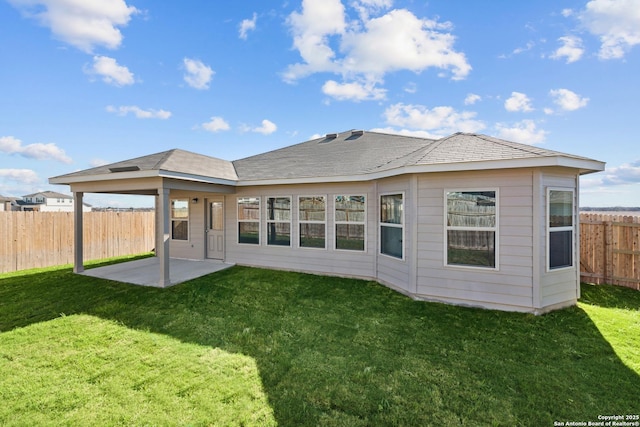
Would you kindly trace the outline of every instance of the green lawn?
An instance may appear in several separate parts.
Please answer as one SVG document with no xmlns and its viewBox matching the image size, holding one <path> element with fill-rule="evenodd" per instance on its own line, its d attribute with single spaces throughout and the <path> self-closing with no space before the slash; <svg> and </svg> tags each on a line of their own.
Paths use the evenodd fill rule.
<svg viewBox="0 0 640 427">
<path fill-rule="evenodd" d="M 414 301 L 373 282 L 237 267 L 167 289 L 146 288 L 75 275 L 67 268 L 28 271 L 0 276 L 0 425 L 129 425 L 436 426 L 552 426 L 555 421 L 598 421 L 598 415 L 640 414 L 640 292 L 622 288 L 583 285 L 583 298 L 579 306 L 539 316 L 483 310 Z"/>
</svg>

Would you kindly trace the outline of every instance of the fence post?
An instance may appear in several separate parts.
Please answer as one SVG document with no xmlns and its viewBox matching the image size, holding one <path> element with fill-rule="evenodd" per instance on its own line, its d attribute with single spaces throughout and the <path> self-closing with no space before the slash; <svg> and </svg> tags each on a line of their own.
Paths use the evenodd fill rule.
<svg viewBox="0 0 640 427">
<path fill-rule="evenodd" d="M 613 276 L 613 223 L 611 219 L 608 220 L 604 221 L 603 220 L 605 229 L 604 238 L 604 274 L 603 283 L 610 283 Z"/>
</svg>

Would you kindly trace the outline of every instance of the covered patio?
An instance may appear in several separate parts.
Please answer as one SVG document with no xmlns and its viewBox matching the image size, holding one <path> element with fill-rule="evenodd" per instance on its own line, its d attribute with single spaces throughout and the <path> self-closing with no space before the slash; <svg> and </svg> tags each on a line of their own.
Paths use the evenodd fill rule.
<svg viewBox="0 0 640 427">
<path fill-rule="evenodd" d="M 182 150 L 175 149 L 163 152 L 50 178 L 49 183 L 69 185 L 73 194 L 74 212 L 74 272 L 96 277 L 101 277 L 128 283 L 159 287 L 166 287 L 229 267 L 224 261 L 225 254 L 223 248 L 213 256 L 207 253 L 205 237 L 209 231 L 205 225 L 205 206 L 203 201 L 223 198 L 227 194 L 234 194 L 237 181 L 236 172 L 231 162 Z M 83 214 L 82 209 L 84 193 L 104 193 L 155 196 L 155 257 L 147 259 L 93 269 L 85 272 L 83 253 Z M 187 216 L 179 221 L 173 216 L 181 214 L 173 211 L 172 199 L 177 197 L 183 201 Z M 186 223 L 188 228 L 179 238 L 174 235 L 174 223 Z M 193 217 L 188 216 L 191 210 Z"/>
<path fill-rule="evenodd" d="M 171 286 L 209 274 L 223 270 L 231 267 L 235 264 L 230 263 L 226 263 L 220 260 L 193 260 L 170 258 L 170 279 L 168 285 L 161 285 L 160 276 L 160 266 L 161 260 L 157 257 L 151 257 L 132 261 L 84 270 L 78 274 L 87 276 L 146 286 L 159 287 Z"/>
</svg>

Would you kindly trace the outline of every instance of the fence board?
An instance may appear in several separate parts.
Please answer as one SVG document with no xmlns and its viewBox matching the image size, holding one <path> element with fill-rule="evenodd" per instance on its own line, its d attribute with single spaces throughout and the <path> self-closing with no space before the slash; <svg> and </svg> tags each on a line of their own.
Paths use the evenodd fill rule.
<svg viewBox="0 0 640 427">
<path fill-rule="evenodd" d="M 73 213 L 67 212 L 0 212 L 0 273 L 73 263 Z M 154 212 L 86 212 L 83 218 L 84 260 L 91 260 L 149 252 L 154 248 Z"/>
<path fill-rule="evenodd" d="M 640 291 L 640 216 L 606 214 L 580 213 L 580 233 L 581 281 L 599 284 L 604 283 L 629 287 Z"/>
</svg>

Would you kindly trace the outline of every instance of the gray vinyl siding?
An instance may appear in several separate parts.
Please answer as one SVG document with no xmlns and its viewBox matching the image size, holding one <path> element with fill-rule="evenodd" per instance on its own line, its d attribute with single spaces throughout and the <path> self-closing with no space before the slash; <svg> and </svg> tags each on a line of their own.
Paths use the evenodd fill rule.
<svg viewBox="0 0 640 427">
<path fill-rule="evenodd" d="M 376 199 L 374 183 L 366 183 L 291 185 L 238 188 L 237 194 L 225 196 L 225 205 L 226 261 L 244 265 L 352 277 L 375 278 L 376 228 Z M 335 250 L 335 244 L 334 195 L 366 195 L 366 228 L 365 251 Z M 326 196 L 326 248 L 309 248 L 299 247 L 298 196 Z M 291 247 L 266 245 L 266 197 L 291 196 Z M 260 245 L 239 244 L 237 234 L 237 197 L 261 197 L 260 227 Z"/>
<path fill-rule="evenodd" d="M 577 176 L 573 170 L 560 168 L 518 169 L 418 174 L 362 182 L 238 187 L 235 194 L 219 194 L 171 190 L 170 198 L 184 197 L 190 199 L 189 242 L 171 241 L 171 257 L 201 259 L 206 257 L 205 229 L 207 197 L 224 197 L 225 209 L 225 261 L 242 265 L 342 276 L 372 279 L 416 298 L 506 310 L 543 312 L 546 308 L 574 304 L 577 297 L 577 250 L 574 256 L 574 267 L 555 271 L 547 271 L 546 191 L 550 187 L 576 190 Z M 445 190 L 491 190 L 498 191 L 497 269 L 474 268 L 445 265 Z M 366 232 L 365 251 L 335 250 L 335 195 L 366 195 Z M 379 253 L 379 211 L 380 195 L 399 193 L 404 194 L 403 260 Z M 326 196 L 326 249 L 299 248 L 298 196 Z M 291 247 L 266 245 L 267 216 L 266 209 L 267 197 L 291 197 Z M 238 244 L 237 197 L 260 197 L 260 245 Z"/>
<path fill-rule="evenodd" d="M 185 191 L 180 191 L 172 190 L 170 193 L 170 199 L 181 198 L 189 200 L 189 237 L 188 241 L 171 240 L 170 245 L 170 256 L 174 258 L 193 259 L 205 259 L 205 220 L 206 204 L 205 199 L 208 193 L 204 193 Z M 198 198 L 197 203 L 192 202 L 194 198 Z"/>
<path fill-rule="evenodd" d="M 386 194 L 396 194 L 400 193 L 404 194 L 403 202 L 404 218 L 403 231 L 404 235 L 403 242 L 403 252 L 404 260 L 386 255 L 380 253 L 379 242 L 376 243 L 375 251 L 377 267 L 377 278 L 380 282 L 406 293 L 415 294 L 415 287 L 411 279 L 411 267 L 415 268 L 411 254 L 413 253 L 415 243 L 412 239 L 416 217 L 413 213 L 415 201 L 411 200 L 411 178 L 407 176 L 402 176 L 377 181 L 377 187 L 375 225 L 375 230 L 378 237 L 380 233 L 379 229 L 380 225 L 378 216 L 379 202 L 380 196 Z"/>
<path fill-rule="evenodd" d="M 418 182 L 418 208 L 420 213 L 418 218 L 417 293 L 418 297 L 456 303 L 523 311 L 528 311 L 532 308 L 533 236 L 533 187 L 532 182 L 533 170 L 514 170 L 429 174 L 420 176 Z M 497 241 L 498 270 L 469 267 L 445 266 L 445 216 L 444 211 L 445 191 L 453 189 L 498 189 L 498 231 Z"/>
<path fill-rule="evenodd" d="M 542 190 L 540 196 L 542 204 L 541 214 L 542 218 L 539 237 L 540 241 L 540 296 L 541 306 L 545 307 L 561 305 L 570 305 L 575 303 L 579 294 L 579 280 L 578 276 L 579 256 L 579 240 L 577 210 L 577 183 L 578 177 L 574 171 L 558 168 L 551 168 L 542 172 Z M 548 260 L 547 235 L 548 231 L 547 208 L 547 188 L 574 190 L 574 244 L 573 267 L 547 271 Z"/>
</svg>

